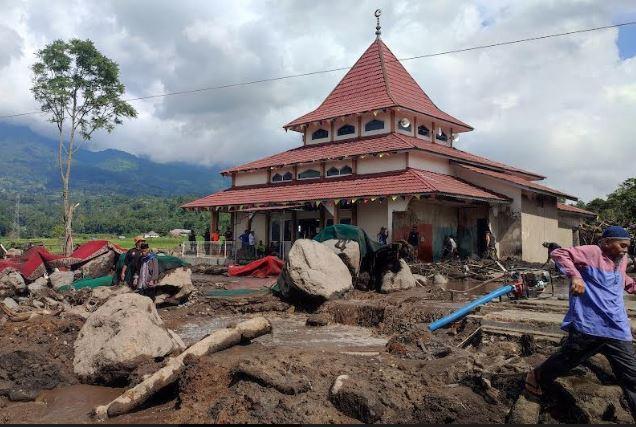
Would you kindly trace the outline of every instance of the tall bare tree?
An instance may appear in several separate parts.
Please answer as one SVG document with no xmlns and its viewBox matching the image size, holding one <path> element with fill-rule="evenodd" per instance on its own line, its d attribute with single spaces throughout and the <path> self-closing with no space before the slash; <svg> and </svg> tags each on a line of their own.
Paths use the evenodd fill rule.
<svg viewBox="0 0 636 427">
<path fill-rule="evenodd" d="M 105 129 L 110 133 L 116 125 L 122 124 L 122 119 L 136 117 L 136 110 L 121 98 L 126 88 L 119 80 L 119 65 L 96 50 L 92 41 L 73 39 L 67 42 L 58 39 L 37 52 L 37 62 L 32 66 L 33 76 L 33 85 L 31 89 L 36 100 L 40 103 L 42 111 L 49 114 L 49 120 L 57 126 L 59 137 L 57 159 L 62 185 L 64 236 L 64 253 L 69 256 L 73 249 L 72 223 L 74 211 L 78 205 L 72 203 L 70 195 L 71 167 L 74 153 L 81 147 L 81 142 L 87 142 L 96 130 Z M 76 143 L 77 136 L 81 139 L 80 143 Z"/>
</svg>

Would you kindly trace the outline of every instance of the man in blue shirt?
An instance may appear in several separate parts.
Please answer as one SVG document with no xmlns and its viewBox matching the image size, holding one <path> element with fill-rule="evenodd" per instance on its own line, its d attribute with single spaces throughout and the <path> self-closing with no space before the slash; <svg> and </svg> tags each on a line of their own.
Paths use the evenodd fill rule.
<svg viewBox="0 0 636 427">
<path fill-rule="evenodd" d="M 594 245 L 555 249 L 551 255 L 561 272 L 571 279 L 569 307 L 561 327 L 568 332 L 567 340 L 559 350 L 542 364 L 529 373 L 526 378 L 526 389 L 530 394 L 539 397 L 542 393 L 542 389 L 548 386 L 555 380 L 597 353 L 603 354 L 608 360 L 617 379 L 623 389 L 633 415 L 636 416 L 636 356 L 633 349 L 631 327 L 624 304 L 623 296 L 625 291 L 636 294 L 636 283 L 626 274 L 627 254 L 630 243 L 630 235 L 623 227 L 612 226 L 607 228 L 604 232 L 598 246 Z"/>
</svg>

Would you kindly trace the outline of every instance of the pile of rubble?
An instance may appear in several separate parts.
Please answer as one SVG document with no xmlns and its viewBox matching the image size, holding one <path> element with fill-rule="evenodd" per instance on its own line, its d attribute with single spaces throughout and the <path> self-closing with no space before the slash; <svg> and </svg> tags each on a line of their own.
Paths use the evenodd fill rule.
<svg viewBox="0 0 636 427">
<path fill-rule="evenodd" d="M 123 249 L 106 241 L 94 241 L 78 248 L 69 258 L 50 254 L 44 247 L 33 247 L 25 252 L 7 250 L 0 262 L 0 309 L 10 321 L 24 321 L 40 315 L 57 315 L 64 311 L 68 311 L 86 318 L 99 304 L 115 294 L 129 292 L 128 286 L 111 288 L 117 281 L 112 279 L 118 274 L 116 270 L 118 261 L 123 255 Z M 189 267 L 182 266 L 166 270 L 160 276 L 156 288 L 155 305 L 183 303 L 194 290 Z"/>
</svg>

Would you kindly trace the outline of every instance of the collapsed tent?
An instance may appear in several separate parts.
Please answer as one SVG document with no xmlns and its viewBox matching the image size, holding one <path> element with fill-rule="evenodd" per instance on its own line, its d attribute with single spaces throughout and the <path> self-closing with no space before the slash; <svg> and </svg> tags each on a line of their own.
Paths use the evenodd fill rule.
<svg viewBox="0 0 636 427">
<path fill-rule="evenodd" d="M 276 257 L 272 256 L 266 256 L 266 257 L 256 260 L 244 266 L 234 265 L 228 267 L 228 276 L 250 276 L 258 278 L 264 278 L 269 276 L 273 276 L 275 277 L 279 275 L 283 266 L 283 261 Z"/>
<path fill-rule="evenodd" d="M 5 259 L 0 261 L 0 272 L 8 268 L 18 271 L 26 280 L 31 281 L 35 280 L 44 275 L 47 271 L 55 268 L 66 269 L 72 269 L 73 266 L 85 263 L 111 250 L 119 254 L 126 252 L 123 248 L 106 240 L 94 240 L 81 245 L 68 257 L 54 254 L 49 251 L 43 246 L 36 246 L 29 249 L 20 257 Z"/>
</svg>

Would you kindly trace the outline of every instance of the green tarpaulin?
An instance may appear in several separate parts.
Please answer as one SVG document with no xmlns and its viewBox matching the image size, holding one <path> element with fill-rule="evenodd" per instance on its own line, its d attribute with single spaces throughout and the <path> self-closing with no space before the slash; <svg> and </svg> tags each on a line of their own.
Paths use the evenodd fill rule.
<svg viewBox="0 0 636 427">
<path fill-rule="evenodd" d="M 366 232 L 362 229 L 356 226 L 344 224 L 336 224 L 338 225 L 327 226 L 318 234 L 314 238 L 315 241 L 322 242 L 333 239 L 340 240 L 352 240 L 358 242 L 360 249 L 360 255 L 363 260 L 369 254 L 375 253 L 382 245 L 374 240 L 370 239 Z"/>
</svg>

